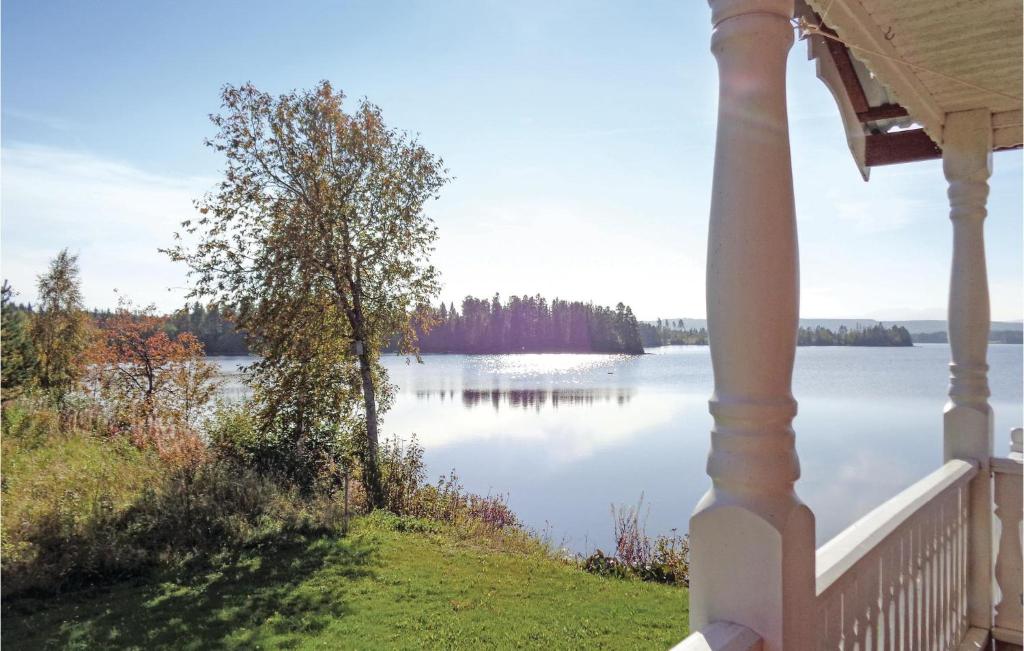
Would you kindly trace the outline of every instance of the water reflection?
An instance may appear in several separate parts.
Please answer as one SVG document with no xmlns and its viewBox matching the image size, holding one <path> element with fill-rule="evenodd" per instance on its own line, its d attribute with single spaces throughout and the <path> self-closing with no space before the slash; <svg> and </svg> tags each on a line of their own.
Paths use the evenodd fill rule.
<svg viewBox="0 0 1024 651">
<path fill-rule="evenodd" d="M 416 390 L 415 395 L 418 400 L 431 400 L 436 399 L 442 402 L 455 402 L 457 396 L 461 398 L 462 405 L 467 409 L 490 405 L 497 412 L 502 406 L 540 411 L 546 404 L 556 409 L 561 406 L 592 406 L 598 403 L 612 403 L 622 406 L 630 402 L 636 390 L 623 388 L 511 389 L 463 389 L 457 393 L 455 389 L 441 390 Z"/>
</svg>

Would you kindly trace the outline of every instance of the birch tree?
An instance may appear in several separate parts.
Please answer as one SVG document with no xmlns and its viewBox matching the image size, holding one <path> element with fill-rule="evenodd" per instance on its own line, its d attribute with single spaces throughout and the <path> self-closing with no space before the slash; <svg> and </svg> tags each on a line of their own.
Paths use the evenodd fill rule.
<svg viewBox="0 0 1024 651">
<path fill-rule="evenodd" d="M 84 310 L 79 273 L 78 258 L 63 248 L 50 263 L 48 271 L 38 277 L 38 311 L 32 319 L 31 334 L 37 360 L 37 376 L 40 387 L 49 392 L 60 402 L 77 386 L 86 368 L 85 352 L 90 340 L 90 323 Z"/>
<path fill-rule="evenodd" d="M 311 324 L 346 341 L 348 357 L 357 369 L 358 393 L 365 425 L 364 476 L 372 506 L 383 505 L 377 464 L 379 415 L 391 392 L 379 360 L 381 349 L 396 335 L 404 353 L 416 352 L 414 320 L 438 290 L 438 273 L 428 260 L 438 232 L 423 209 L 449 179 L 443 164 L 413 137 L 385 126 L 379 107 L 363 99 L 346 113 L 345 96 L 325 81 L 310 90 L 271 96 L 249 84 L 222 89 L 222 113 L 210 117 L 219 131 L 207 144 L 225 157 L 224 177 L 215 190 L 197 203 L 199 217 L 182 225 L 198 243 L 170 250 L 172 257 L 190 265 L 196 295 L 207 295 L 226 308 L 260 354 L 291 350 L 290 340 L 301 342 L 305 354 L 333 354 L 333 345 L 316 346 L 317 332 L 299 331 Z M 297 301 L 317 308 L 320 316 L 289 318 Z M 335 368 L 337 364 L 318 364 L 319 368 Z"/>
</svg>

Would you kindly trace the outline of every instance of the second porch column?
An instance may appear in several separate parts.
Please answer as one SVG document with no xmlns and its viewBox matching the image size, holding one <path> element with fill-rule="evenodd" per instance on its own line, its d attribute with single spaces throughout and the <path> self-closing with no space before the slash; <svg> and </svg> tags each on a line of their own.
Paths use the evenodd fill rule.
<svg viewBox="0 0 1024 651">
<path fill-rule="evenodd" d="M 765 651 L 814 647 L 814 517 L 793 491 L 799 472 L 792 421 L 797 409 L 790 389 L 799 317 L 797 241 L 786 103 L 786 59 L 793 40 L 793 0 L 710 0 L 714 30 L 711 46 L 719 67 L 719 108 L 710 221 L 707 276 L 707 310 L 715 388 L 709 407 L 714 419 L 707 470 L 713 485 L 698 505 L 690 521 L 691 561 L 691 631 L 722 619 L 747 626 L 763 638 Z"/>
<path fill-rule="evenodd" d="M 993 450 L 993 414 L 989 402 L 987 343 L 990 326 L 989 296 L 983 231 L 992 158 L 992 130 L 990 113 L 985 109 L 947 114 L 943 133 L 943 170 L 949 184 L 948 190 L 953 228 L 953 252 L 949 299 L 948 328 L 951 353 L 949 397 L 944 414 L 944 459 L 973 459 L 982 469 L 971 485 L 968 572 L 968 617 L 970 625 L 989 629 L 992 621 L 992 493 L 989 463 Z"/>
</svg>

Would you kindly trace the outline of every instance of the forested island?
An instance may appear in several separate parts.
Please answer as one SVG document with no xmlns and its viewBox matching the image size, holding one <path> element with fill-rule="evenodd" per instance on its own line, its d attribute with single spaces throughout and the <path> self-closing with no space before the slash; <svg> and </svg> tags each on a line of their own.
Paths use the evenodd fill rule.
<svg viewBox="0 0 1024 651">
<path fill-rule="evenodd" d="M 459 311 L 453 303 L 430 309 L 429 320 L 432 324 L 429 330 L 420 329 L 417 333 L 421 352 L 477 354 L 565 352 L 642 354 L 644 350 L 639 325 L 630 307 L 619 302 L 614 309 L 578 301 L 569 301 L 556 298 L 549 303 L 543 296 L 511 296 L 503 303 L 497 293 L 490 299 L 465 297 Z"/>
</svg>

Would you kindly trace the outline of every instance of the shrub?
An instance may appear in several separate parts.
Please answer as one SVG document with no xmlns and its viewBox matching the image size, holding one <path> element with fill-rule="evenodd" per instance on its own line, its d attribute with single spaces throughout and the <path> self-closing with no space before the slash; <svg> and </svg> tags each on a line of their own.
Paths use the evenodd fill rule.
<svg viewBox="0 0 1024 651">
<path fill-rule="evenodd" d="M 647 580 L 689 586 L 689 543 L 688 536 L 677 534 L 674 529 L 670 536 L 658 536 L 655 542 L 651 575 Z"/>
<path fill-rule="evenodd" d="M 26 397 L 4 405 L 0 419 L 0 425 L 5 440 L 11 440 L 16 449 L 30 449 L 42 445 L 47 439 L 60 435 L 60 413 L 48 405 L 46 401 L 38 397 Z"/>
<path fill-rule="evenodd" d="M 641 580 L 682 585 L 688 585 L 689 575 L 689 542 L 687 536 L 677 534 L 674 529 L 670 536 L 659 536 L 652 541 L 646 533 L 646 516 L 641 520 L 643 501 L 642 494 L 636 506 L 611 507 L 616 548 L 615 555 L 607 556 L 600 548 L 581 561 L 582 569 L 600 575 L 621 578 L 637 578 Z"/>
<path fill-rule="evenodd" d="M 322 533 L 336 530 L 342 518 L 335 499 L 302 499 L 295 489 L 288 489 L 248 468 L 231 461 L 214 458 L 197 466 L 178 468 L 168 475 L 161 486 L 146 490 L 124 514 L 119 524 L 132 535 L 133 543 L 159 557 L 190 552 L 214 551 L 248 545 L 284 533 Z"/>
<path fill-rule="evenodd" d="M 219 404 L 206 423 L 205 429 L 209 445 L 221 456 L 234 459 L 244 465 L 252 467 L 260 466 L 268 453 L 269 444 L 257 431 L 250 410 L 245 402 L 237 404 Z"/>
<path fill-rule="evenodd" d="M 286 428 L 279 424 L 268 424 L 258 417 L 251 403 L 243 403 L 218 406 L 206 423 L 206 431 L 210 446 L 217 456 L 234 460 L 241 466 L 251 468 L 262 474 L 274 477 L 281 482 L 298 487 L 305 495 L 311 495 L 319 490 L 334 492 L 340 485 L 344 455 L 340 442 L 329 443 L 321 439 L 303 438 L 296 440 Z M 343 438 L 336 434 L 335 439 Z"/>
<path fill-rule="evenodd" d="M 133 308 L 130 302 L 123 300 L 116 312 L 105 319 L 92 343 L 89 353 L 89 385 L 99 393 L 117 421 L 122 424 L 137 421 L 168 424 L 181 428 L 194 428 L 218 389 L 217 367 L 205 360 L 202 346 L 197 338 L 189 332 L 179 333 L 173 338 L 166 333 L 169 318 L 156 315 L 154 306 L 139 310 Z"/>
<path fill-rule="evenodd" d="M 379 453 L 380 458 L 378 464 L 381 475 L 381 486 L 384 499 L 384 508 L 396 514 L 411 514 L 420 510 L 418 506 L 419 496 L 424 487 L 426 474 L 423 459 L 423 450 L 414 436 L 408 444 L 404 444 L 397 436 L 387 440 L 380 446 Z M 425 515 L 420 512 L 415 515 Z"/>
<path fill-rule="evenodd" d="M 586 571 L 603 576 L 607 576 L 619 578 L 628 578 L 634 575 L 629 567 L 614 556 L 606 556 L 599 548 L 592 554 L 582 561 L 582 568 Z"/>
<path fill-rule="evenodd" d="M 451 523 L 469 521 L 498 530 L 520 528 L 520 523 L 508 505 L 505 495 L 493 496 L 489 494 L 483 496 L 471 493 L 465 490 L 453 469 L 447 476 L 441 476 L 434 485 L 426 484 L 417 491 L 412 507 L 412 512 L 417 515 Z"/>
</svg>

